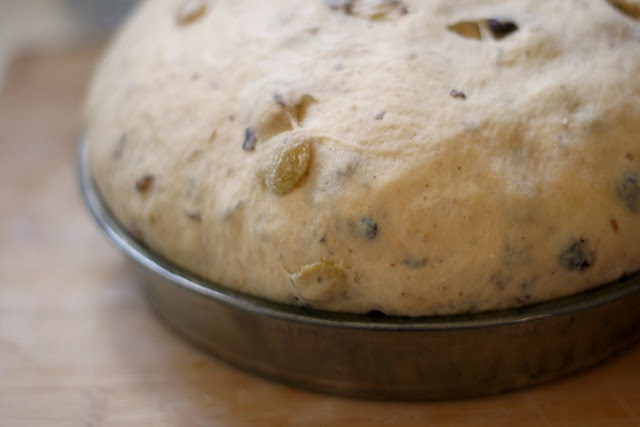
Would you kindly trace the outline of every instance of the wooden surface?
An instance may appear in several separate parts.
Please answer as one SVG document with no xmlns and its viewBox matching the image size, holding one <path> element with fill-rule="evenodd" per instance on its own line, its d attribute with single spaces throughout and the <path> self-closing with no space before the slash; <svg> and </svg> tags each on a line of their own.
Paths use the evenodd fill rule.
<svg viewBox="0 0 640 427">
<path fill-rule="evenodd" d="M 119 254 L 95 226 L 80 201 L 74 172 L 74 146 L 81 124 L 80 116 L 83 95 L 96 55 L 96 48 L 71 52 L 24 56 L 13 64 L 0 97 L 0 426 L 131 426 L 330 425 L 369 426 L 373 425 L 570 426 L 640 426 L 640 345 L 588 372 L 522 392 L 475 400 L 416 404 L 369 402 L 313 394 L 270 383 L 231 368 L 187 344 L 166 329 L 149 311 Z"/>
</svg>

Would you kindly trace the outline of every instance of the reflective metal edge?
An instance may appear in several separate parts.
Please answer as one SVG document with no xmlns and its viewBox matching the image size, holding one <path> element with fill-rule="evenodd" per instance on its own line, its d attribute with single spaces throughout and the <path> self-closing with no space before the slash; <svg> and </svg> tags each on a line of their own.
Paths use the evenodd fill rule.
<svg viewBox="0 0 640 427">
<path fill-rule="evenodd" d="M 640 273 L 584 293 L 522 308 L 475 314 L 416 318 L 384 317 L 326 312 L 279 304 L 236 292 L 198 278 L 165 260 L 135 240 L 120 226 L 102 201 L 90 173 L 85 146 L 80 142 L 78 149 L 78 171 L 82 194 L 93 217 L 112 242 L 131 260 L 155 312 L 173 328 L 196 344 L 235 366 L 273 380 L 314 391 L 362 398 L 392 400 L 426 400 L 457 399 L 494 394 L 542 383 L 583 370 L 636 343 L 640 337 Z"/>
</svg>

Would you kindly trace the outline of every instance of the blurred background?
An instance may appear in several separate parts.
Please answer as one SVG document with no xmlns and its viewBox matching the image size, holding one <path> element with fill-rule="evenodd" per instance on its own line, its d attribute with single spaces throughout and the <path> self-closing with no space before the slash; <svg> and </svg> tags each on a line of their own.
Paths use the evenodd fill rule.
<svg viewBox="0 0 640 427">
<path fill-rule="evenodd" d="M 0 89 L 6 75 L 7 68 L 13 58 L 26 51 L 57 49 L 98 42 L 105 39 L 135 4 L 137 0 L 0 0 Z"/>
</svg>

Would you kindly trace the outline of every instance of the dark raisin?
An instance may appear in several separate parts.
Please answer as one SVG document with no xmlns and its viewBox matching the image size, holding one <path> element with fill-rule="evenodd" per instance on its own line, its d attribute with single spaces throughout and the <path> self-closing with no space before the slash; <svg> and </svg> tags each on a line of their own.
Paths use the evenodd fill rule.
<svg viewBox="0 0 640 427">
<path fill-rule="evenodd" d="M 282 96 L 279 92 L 274 92 L 273 96 L 273 100 L 279 105 L 285 108 L 286 104 L 283 97 Z"/>
<path fill-rule="evenodd" d="M 629 210 L 635 213 L 640 211 L 640 178 L 634 173 L 629 173 L 624 175 L 622 179 L 616 184 L 616 193 L 619 199 L 623 201 Z"/>
<path fill-rule="evenodd" d="M 135 187 L 138 192 L 143 193 L 147 192 L 152 186 L 154 182 L 155 178 L 154 176 L 150 174 L 146 174 L 137 180 L 135 184 Z"/>
<path fill-rule="evenodd" d="M 579 239 L 580 240 L 572 239 L 569 244 L 562 253 L 558 257 L 559 264 L 566 269 L 575 271 L 576 270 L 584 271 L 593 264 L 595 257 L 594 253 L 589 249 L 587 240 L 583 238 Z"/>
<path fill-rule="evenodd" d="M 514 32 L 518 30 L 518 26 L 513 22 L 509 21 L 505 21 L 494 19 L 487 19 L 487 25 L 492 34 L 495 39 L 499 40 Z"/>
<path fill-rule="evenodd" d="M 256 137 L 254 129 L 251 127 L 246 127 L 245 132 L 244 141 L 242 146 L 243 150 L 248 151 L 253 151 L 255 148 L 257 141 L 257 137 Z"/>
<path fill-rule="evenodd" d="M 363 235 L 366 239 L 371 240 L 375 239 L 378 233 L 378 228 L 377 223 L 370 218 L 362 218 L 358 224 L 358 229 L 361 235 Z"/>
<path fill-rule="evenodd" d="M 421 268 L 427 265 L 428 261 L 427 258 L 421 258 L 407 257 L 401 262 L 406 266 L 412 268 Z"/>
<path fill-rule="evenodd" d="M 496 40 L 500 40 L 518 30 L 519 28 L 513 21 L 493 19 L 484 19 L 465 21 L 460 21 L 447 26 L 447 30 L 455 33 L 464 38 L 479 40 L 486 39 L 489 34 Z"/>
<path fill-rule="evenodd" d="M 466 100 L 466 95 L 464 92 L 456 90 L 457 89 L 452 89 L 449 94 L 452 97 L 458 99 Z"/>
</svg>

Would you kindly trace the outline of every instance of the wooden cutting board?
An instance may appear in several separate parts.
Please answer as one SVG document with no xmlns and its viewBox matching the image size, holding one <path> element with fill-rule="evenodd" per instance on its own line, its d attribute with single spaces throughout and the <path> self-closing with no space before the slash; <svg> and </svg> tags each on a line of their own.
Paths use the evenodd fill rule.
<svg viewBox="0 0 640 427">
<path fill-rule="evenodd" d="M 267 382 L 227 366 L 187 344 L 159 323 L 149 310 L 120 255 L 95 226 L 80 201 L 74 170 L 74 149 L 81 127 L 81 105 L 87 83 L 99 49 L 89 48 L 66 52 L 30 54 L 14 62 L 0 97 L 0 426 L 117 426 L 338 425 L 361 426 L 384 425 L 557 426 L 640 426 L 640 345 L 587 372 L 529 390 L 476 400 L 414 404 L 370 402 L 314 394 Z"/>
</svg>

